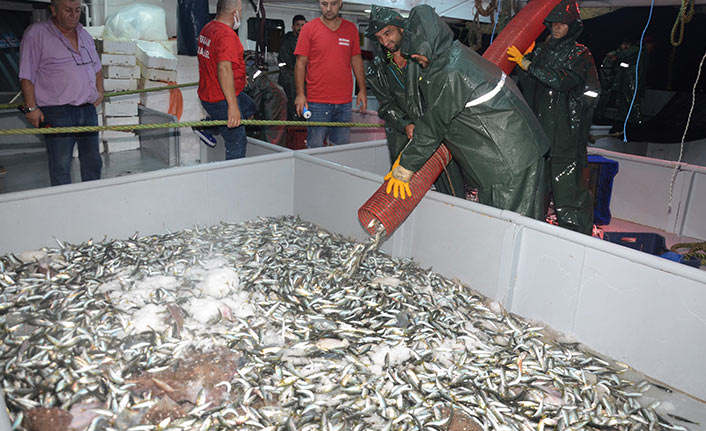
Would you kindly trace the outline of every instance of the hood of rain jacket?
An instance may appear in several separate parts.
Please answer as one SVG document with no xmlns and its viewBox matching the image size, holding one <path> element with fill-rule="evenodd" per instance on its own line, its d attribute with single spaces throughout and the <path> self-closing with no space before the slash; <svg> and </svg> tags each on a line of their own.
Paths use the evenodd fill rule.
<svg viewBox="0 0 706 431">
<path fill-rule="evenodd" d="M 375 34 L 376 33 L 389 25 L 394 25 L 400 27 L 404 27 L 405 19 L 395 10 L 387 7 L 375 5 L 371 5 L 371 10 L 368 24 L 368 28 L 366 31 L 365 36 L 374 41 L 377 42 Z"/>
<path fill-rule="evenodd" d="M 414 139 L 401 155 L 401 166 L 417 172 L 443 141 L 459 164 L 468 182 L 483 187 L 490 187 L 525 169 L 542 158 L 548 148 L 547 139 L 516 86 L 499 68 L 459 42 L 453 40 L 453 33 L 445 22 L 427 4 L 413 7 L 405 27 L 401 49 L 404 55 L 421 54 L 431 61 L 425 70 L 416 61 L 410 60 L 406 70 L 407 102 L 418 104 L 423 115 L 415 122 Z M 466 103 L 492 93 L 488 100 L 467 108 Z"/>
</svg>

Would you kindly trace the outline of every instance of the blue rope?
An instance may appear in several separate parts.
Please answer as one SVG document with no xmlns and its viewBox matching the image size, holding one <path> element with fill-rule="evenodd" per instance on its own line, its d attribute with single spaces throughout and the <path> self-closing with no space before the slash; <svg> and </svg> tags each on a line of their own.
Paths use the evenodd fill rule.
<svg viewBox="0 0 706 431">
<path fill-rule="evenodd" d="M 497 4 L 496 15 L 493 30 L 491 35 L 490 44 L 492 44 L 494 37 L 499 17 L 500 6 L 501 4 L 501 0 L 498 0 L 498 6 Z"/>
<path fill-rule="evenodd" d="M 628 120 L 634 105 L 638 90 L 639 86 L 638 78 L 639 74 L 639 67 L 643 45 L 644 36 L 649 26 L 653 12 L 654 0 L 651 0 L 650 10 L 647 22 L 643 30 L 640 40 L 640 47 L 638 53 L 637 61 L 635 69 L 635 88 L 631 103 L 627 114 L 624 123 L 623 133 L 623 137 L 624 142 L 628 142 L 627 137 L 627 131 L 626 131 Z"/>
</svg>

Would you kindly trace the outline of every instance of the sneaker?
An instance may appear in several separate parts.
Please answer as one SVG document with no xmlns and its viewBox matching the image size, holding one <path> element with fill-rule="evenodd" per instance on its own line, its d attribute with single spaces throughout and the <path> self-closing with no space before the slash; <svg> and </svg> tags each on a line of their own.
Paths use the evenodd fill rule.
<svg viewBox="0 0 706 431">
<path fill-rule="evenodd" d="M 5 167 L 2 165 L 0 165 L 0 176 L 4 176 L 6 173 L 7 172 Z"/>
<path fill-rule="evenodd" d="M 192 129 L 196 135 L 200 138 L 201 142 L 210 147 L 213 148 L 217 145 L 217 141 L 215 137 L 210 133 L 204 130 L 204 129 L 192 127 Z"/>
</svg>

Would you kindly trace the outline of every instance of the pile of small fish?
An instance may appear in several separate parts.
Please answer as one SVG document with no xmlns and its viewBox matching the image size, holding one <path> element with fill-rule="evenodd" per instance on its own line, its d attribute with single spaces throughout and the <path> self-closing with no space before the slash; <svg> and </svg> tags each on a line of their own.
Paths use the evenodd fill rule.
<svg viewBox="0 0 706 431">
<path fill-rule="evenodd" d="M 31 409 L 55 407 L 75 412 L 78 406 L 94 405 L 84 429 L 95 430 L 324 430 L 448 430 L 455 416 L 464 415 L 485 430 L 613 429 L 620 430 L 683 429 L 638 402 L 649 382 L 634 383 L 620 377 L 622 368 L 582 350 L 577 343 L 551 341 L 542 328 L 523 321 L 459 283 L 418 267 L 413 261 L 394 259 L 364 244 L 356 243 L 290 216 L 192 229 L 163 235 L 62 245 L 27 256 L 0 256 L 0 370 L 5 397 L 15 429 L 27 429 L 23 418 Z M 163 381 L 152 391 L 138 390 L 137 376 L 152 375 L 181 365 L 192 355 L 225 350 L 237 355 L 237 369 L 217 385 L 201 383 L 180 415 L 168 415 L 150 423 L 148 414 L 173 388 Z"/>
</svg>

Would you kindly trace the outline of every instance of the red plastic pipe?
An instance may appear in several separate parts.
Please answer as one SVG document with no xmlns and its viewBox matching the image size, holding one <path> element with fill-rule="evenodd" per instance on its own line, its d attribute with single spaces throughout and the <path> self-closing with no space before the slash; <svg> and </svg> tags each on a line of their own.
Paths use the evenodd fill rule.
<svg viewBox="0 0 706 431">
<path fill-rule="evenodd" d="M 544 20 L 548 14 L 561 0 L 532 0 L 517 13 L 484 53 L 483 57 L 500 67 L 507 75 L 512 71 L 516 64 L 507 60 L 506 49 L 513 45 L 517 47 L 523 53 L 541 33 L 545 29 Z"/>
<path fill-rule="evenodd" d="M 375 227 L 369 223 L 376 219 L 384 226 L 387 237 L 398 227 L 417 205 L 422 198 L 451 159 L 451 155 L 445 145 L 442 144 L 423 166 L 420 170 L 415 173 L 410 180 L 409 185 L 413 195 L 405 199 L 395 198 L 386 192 L 387 180 L 358 211 L 358 216 L 360 221 L 370 234 L 375 235 Z"/>
</svg>

